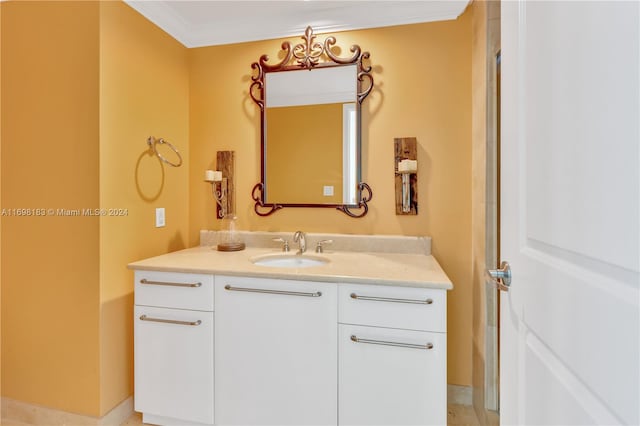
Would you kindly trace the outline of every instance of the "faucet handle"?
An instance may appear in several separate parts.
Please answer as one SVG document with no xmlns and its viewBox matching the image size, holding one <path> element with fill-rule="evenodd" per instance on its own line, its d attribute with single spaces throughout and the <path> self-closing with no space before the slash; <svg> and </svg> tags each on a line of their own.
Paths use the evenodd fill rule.
<svg viewBox="0 0 640 426">
<path fill-rule="evenodd" d="M 277 242 L 281 242 L 283 243 L 282 250 L 284 252 L 289 252 L 289 245 L 288 240 L 287 240 L 283 238 L 274 238 L 273 241 Z"/>
<path fill-rule="evenodd" d="M 323 253 L 323 245 L 325 244 L 329 244 L 333 243 L 333 240 L 329 239 L 325 239 L 327 240 L 321 240 L 317 242 L 316 249 L 316 253 Z"/>
</svg>

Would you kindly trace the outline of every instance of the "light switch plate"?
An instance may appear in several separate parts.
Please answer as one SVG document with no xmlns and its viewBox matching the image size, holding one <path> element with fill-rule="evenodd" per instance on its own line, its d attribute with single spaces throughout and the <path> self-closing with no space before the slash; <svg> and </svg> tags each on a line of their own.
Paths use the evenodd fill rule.
<svg viewBox="0 0 640 426">
<path fill-rule="evenodd" d="M 155 215 L 155 226 L 158 227 L 164 227 L 165 225 L 165 208 L 156 208 Z"/>
</svg>

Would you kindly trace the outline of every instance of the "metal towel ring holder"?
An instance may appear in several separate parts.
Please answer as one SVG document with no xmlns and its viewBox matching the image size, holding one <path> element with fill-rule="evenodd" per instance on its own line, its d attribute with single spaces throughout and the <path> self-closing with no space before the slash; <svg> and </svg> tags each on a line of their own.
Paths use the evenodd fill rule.
<svg viewBox="0 0 640 426">
<path fill-rule="evenodd" d="M 150 149 L 154 152 L 157 157 L 165 163 L 171 166 L 176 167 L 180 167 L 182 163 L 182 159 L 181 155 L 176 147 L 172 144 L 162 138 L 156 139 L 152 135 L 147 139 L 147 143 Z M 156 146 L 158 143 L 168 145 L 171 150 L 173 150 L 178 157 L 179 162 L 175 163 L 168 160 L 158 152 Z"/>
</svg>

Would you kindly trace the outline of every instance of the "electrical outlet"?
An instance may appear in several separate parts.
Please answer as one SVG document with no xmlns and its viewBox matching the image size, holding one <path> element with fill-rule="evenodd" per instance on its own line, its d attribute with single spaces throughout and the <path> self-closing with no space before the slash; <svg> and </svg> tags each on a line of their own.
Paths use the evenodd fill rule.
<svg viewBox="0 0 640 426">
<path fill-rule="evenodd" d="M 326 196 L 333 196 L 334 194 L 334 187 L 332 186 L 323 186 L 323 195 Z"/>
<path fill-rule="evenodd" d="M 155 226 L 158 227 L 164 227 L 165 225 L 165 208 L 156 208 L 155 215 Z"/>
</svg>

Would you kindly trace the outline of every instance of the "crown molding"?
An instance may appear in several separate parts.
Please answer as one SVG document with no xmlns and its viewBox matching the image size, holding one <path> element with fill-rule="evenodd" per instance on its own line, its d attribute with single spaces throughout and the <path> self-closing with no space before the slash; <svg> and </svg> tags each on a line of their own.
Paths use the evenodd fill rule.
<svg viewBox="0 0 640 426">
<path fill-rule="evenodd" d="M 463 13 L 469 2 L 468 0 L 418 1 L 253 1 L 221 1 L 125 0 L 126 3 L 188 48 L 294 37 L 303 34 L 307 26 L 312 26 L 316 34 L 448 20 L 454 20 Z"/>
</svg>

